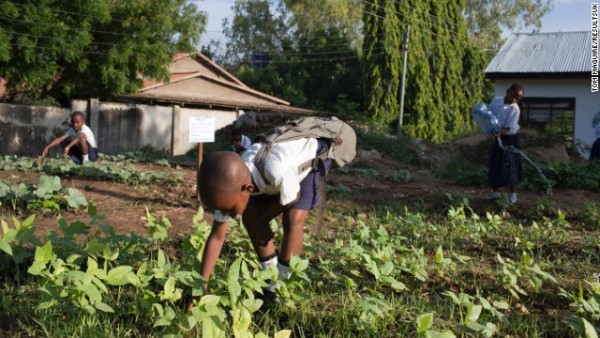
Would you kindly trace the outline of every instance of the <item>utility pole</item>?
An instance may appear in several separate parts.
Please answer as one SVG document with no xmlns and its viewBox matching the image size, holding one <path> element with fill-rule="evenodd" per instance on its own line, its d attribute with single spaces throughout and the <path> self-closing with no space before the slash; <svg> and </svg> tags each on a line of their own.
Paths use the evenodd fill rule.
<svg viewBox="0 0 600 338">
<path fill-rule="evenodd" d="M 401 88 L 399 114 L 397 133 L 400 137 L 403 124 L 404 97 L 405 95 L 405 82 L 407 62 L 410 27 L 408 24 L 404 37 L 403 46 L 403 66 L 401 82 Z"/>
</svg>

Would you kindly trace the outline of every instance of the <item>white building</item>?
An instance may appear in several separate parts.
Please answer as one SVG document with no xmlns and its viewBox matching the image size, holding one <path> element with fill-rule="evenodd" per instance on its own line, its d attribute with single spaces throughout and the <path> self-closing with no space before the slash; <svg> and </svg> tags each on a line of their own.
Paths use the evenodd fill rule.
<svg viewBox="0 0 600 338">
<path fill-rule="evenodd" d="M 495 83 L 495 96 L 503 96 L 509 86 L 516 82 L 525 88 L 525 97 L 521 103 L 521 124 L 545 129 L 550 127 L 554 130 L 569 132 L 575 140 L 591 146 L 595 138 L 591 122 L 594 115 L 600 111 L 600 91 L 592 92 L 592 54 L 591 31 L 581 32 L 534 33 L 513 33 L 485 70 L 486 76 Z"/>
</svg>

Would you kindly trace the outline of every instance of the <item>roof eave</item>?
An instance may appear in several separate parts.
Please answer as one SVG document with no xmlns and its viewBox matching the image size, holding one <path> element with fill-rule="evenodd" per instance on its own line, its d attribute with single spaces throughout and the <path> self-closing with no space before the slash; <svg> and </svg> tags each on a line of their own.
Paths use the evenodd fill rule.
<svg viewBox="0 0 600 338">
<path fill-rule="evenodd" d="M 485 75 L 488 78 L 493 80 L 500 79 L 555 79 L 578 78 L 588 78 L 591 76 L 591 72 L 539 72 L 535 73 L 531 72 L 486 72 Z"/>
<path fill-rule="evenodd" d="M 146 102 L 167 104 L 166 105 L 196 106 L 211 108 L 222 108 L 234 110 L 239 109 L 273 111 L 310 114 L 316 112 L 313 110 L 286 105 L 270 104 L 255 104 L 239 102 L 221 102 L 205 100 L 194 98 L 184 99 L 157 97 L 129 95 L 119 97 L 123 100 L 132 103 L 141 103 Z"/>
</svg>

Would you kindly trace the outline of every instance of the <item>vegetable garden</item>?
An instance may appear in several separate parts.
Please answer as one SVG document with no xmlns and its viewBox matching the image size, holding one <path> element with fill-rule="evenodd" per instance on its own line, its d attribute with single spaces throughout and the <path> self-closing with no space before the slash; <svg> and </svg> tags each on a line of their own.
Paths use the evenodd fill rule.
<svg viewBox="0 0 600 338">
<path fill-rule="evenodd" d="M 577 186 L 577 176 L 599 183 L 598 170 L 593 164 L 543 165 L 542 169 L 552 181 L 553 195 L 543 195 L 543 182 L 537 182 L 532 170 L 515 206 L 483 201 L 488 189 L 481 185 L 481 166 L 454 163 L 454 177 L 448 167 L 426 165 L 407 143 L 389 146 L 389 140 L 363 134 L 359 143 L 380 150 L 384 158 L 359 158 L 350 166 L 333 172 L 329 179 L 327 208 L 323 227 L 318 227 L 317 212 L 311 214 L 306 231 L 304 254 L 291 260 L 292 278 L 279 282 L 277 304 L 263 305 L 257 294 L 277 272 L 260 270 L 242 226 L 233 223 L 223 253 L 206 293 L 197 270 L 204 240 L 210 231 L 211 214 L 203 212 L 194 198 L 195 170 L 165 158 L 142 158 L 136 153 L 107 157 L 95 164 L 78 167 L 58 158 L 41 164 L 30 158 L 0 157 L 0 336 L 161 337 L 412 337 L 570 336 L 595 337 L 600 324 L 600 284 L 596 274 L 600 272 L 600 199 L 593 183 Z M 193 296 L 203 296 L 190 313 L 184 310 L 186 301 Z M 271 222 L 278 237 L 282 233 L 277 222 Z"/>
</svg>

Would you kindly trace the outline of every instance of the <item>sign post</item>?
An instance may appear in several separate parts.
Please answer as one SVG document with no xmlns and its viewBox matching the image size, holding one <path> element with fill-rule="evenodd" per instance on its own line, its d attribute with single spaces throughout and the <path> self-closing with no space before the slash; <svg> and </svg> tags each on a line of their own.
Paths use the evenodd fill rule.
<svg viewBox="0 0 600 338">
<path fill-rule="evenodd" d="M 199 202 L 200 201 L 199 186 L 200 178 L 200 174 L 199 170 L 203 159 L 203 142 L 214 142 L 215 136 L 215 120 L 213 117 L 191 116 L 189 118 L 189 143 L 198 143 L 197 171 L 197 183 L 196 196 Z"/>
</svg>

